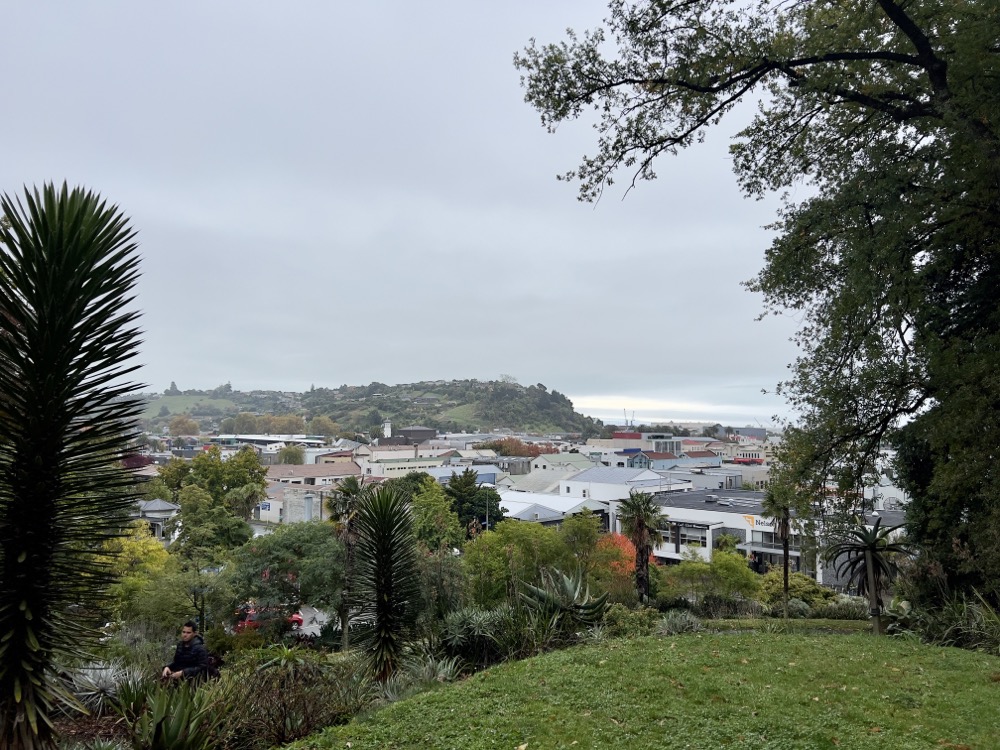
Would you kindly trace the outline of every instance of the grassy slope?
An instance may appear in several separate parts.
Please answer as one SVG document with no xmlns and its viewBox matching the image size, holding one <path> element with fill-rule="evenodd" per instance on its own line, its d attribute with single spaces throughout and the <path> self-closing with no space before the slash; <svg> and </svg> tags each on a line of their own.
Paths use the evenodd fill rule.
<svg viewBox="0 0 1000 750">
<path fill-rule="evenodd" d="M 149 402 L 146 409 L 141 418 L 148 419 L 156 417 L 163 406 L 167 406 L 171 416 L 188 413 L 195 405 L 204 405 L 213 406 L 226 413 L 234 411 L 236 407 L 233 401 L 226 399 L 214 399 L 207 396 L 162 396 Z"/>
<path fill-rule="evenodd" d="M 576 648 L 490 670 L 461 683 L 394 704 L 361 722 L 329 730 L 295 746 L 298 750 L 349 747 L 355 750 L 399 748 L 514 749 L 577 748 L 784 750 L 963 748 L 977 750 L 1000 747 L 1000 659 L 993 656 L 871 636 L 796 636 L 757 633 L 637 639 Z"/>
</svg>

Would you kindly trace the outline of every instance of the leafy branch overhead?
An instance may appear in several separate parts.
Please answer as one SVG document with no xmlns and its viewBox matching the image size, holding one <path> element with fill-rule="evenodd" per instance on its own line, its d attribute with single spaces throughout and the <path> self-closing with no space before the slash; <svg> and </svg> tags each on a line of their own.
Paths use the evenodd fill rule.
<svg viewBox="0 0 1000 750">
<path fill-rule="evenodd" d="M 613 2 L 604 28 L 548 45 L 534 42 L 516 56 L 527 98 L 549 129 L 593 111 L 598 132 L 595 151 L 563 177 L 579 182 L 581 199 L 597 200 L 621 171 L 630 176 L 630 186 L 652 178 L 659 157 L 692 145 L 740 104 L 756 104 L 754 119 L 732 141 L 734 176 L 748 197 L 785 193 L 763 269 L 746 286 L 763 295 L 766 314 L 793 313 L 802 324 L 797 337 L 802 353 L 779 388 L 801 419 L 785 436 L 795 446 L 796 466 L 787 467 L 797 484 L 816 490 L 834 477 L 844 498 L 854 498 L 880 473 L 883 448 L 889 442 L 901 449 L 894 469 L 911 498 L 907 530 L 943 568 L 947 585 L 982 587 L 1000 575 L 1000 498 L 989 477 L 991 458 L 1000 451 L 995 405 L 1000 399 L 1000 312 L 994 300 L 1000 281 L 1000 22 L 995 3 L 972 0 L 944 4 L 927 0 L 867 0 L 849 5 L 823 2 L 729 4 L 713 0 Z"/>
</svg>

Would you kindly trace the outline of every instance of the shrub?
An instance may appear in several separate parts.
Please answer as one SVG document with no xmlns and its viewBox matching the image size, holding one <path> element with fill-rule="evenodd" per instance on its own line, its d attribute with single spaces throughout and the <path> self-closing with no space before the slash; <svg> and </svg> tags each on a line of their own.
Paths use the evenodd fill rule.
<svg viewBox="0 0 1000 750">
<path fill-rule="evenodd" d="M 612 604 L 605 613 L 602 626 L 607 637 L 638 637 L 652 634 L 656 628 L 661 616 L 658 610 L 651 608 L 629 609 L 620 604 Z"/>
<path fill-rule="evenodd" d="M 95 662 L 70 670 L 66 674 L 67 689 L 87 711 L 90 715 L 97 717 L 108 715 L 116 710 L 119 687 L 122 683 L 141 680 L 142 674 L 138 668 L 116 660 L 111 662 Z"/>
<path fill-rule="evenodd" d="M 685 610 L 675 610 L 664 615 L 660 620 L 657 626 L 657 632 L 661 635 L 675 635 L 688 632 L 698 632 L 704 630 L 704 626 L 699 618 Z"/>
<path fill-rule="evenodd" d="M 459 678 L 462 673 L 461 660 L 456 657 L 444 657 L 431 653 L 420 653 L 411 655 L 404 660 L 403 669 L 378 686 L 379 703 L 392 703 L 435 688 L 441 684 L 451 682 Z"/>
<path fill-rule="evenodd" d="M 145 750 L 206 750 L 215 746 L 214 735 L 223 715 L 210 705 L 210 699 L 206 692 L 189 683 L 177 685 L 155 685 L 146 696 L 145 706 L 131 723 L 132 745 Z"/>
<path fill-rule="evenodd" d="M 243 634 L 228 634 L 222 626 L 214 626 L 203 633 L 206 650 L 212 654 L 223 657 L 235 648 L 235 641 Z"/>
<path fill-rule="evenodd" d="M 250 651 L 258 651 L 266 646 L 266 642 L 265 635 L 258 630 L 254 629 L 247 629 L 232 636 L 229 643 L 233 652 Z"/>
<path fill-rule="evenodd" d="M 502 661 L 529 650 L 527 642 L 527 618 L 508 604 L 503 604 L 490 609 L 467 607 L 446 614 L 440 641 L 447 656 L 460 658 L 470 669 L 476 670 Z"/>
<path fill-rule="evenodd" d="M 833 600 L 817 604 L 812 607 L 811 617 L 819 619 L 844 620 L 867 620 L 869 616 L 869 603 L 862 597 L 854 597 L 841 594 Z"/>
<path fill-rule="evenodd" d="M 812 578 L 802 573 L 791 573 L 789 577 L 789 598 L 803 601 L 810 606 L 814 606 L 820 603 L 834 598 L 835 594 L 832 590 L 824 587 Z M 770 571 L 762 577 L 760 597 L 763 602 L 777 608 L 782 604 L 783 592 L 783 572 L 777 568 Z"/>
<path fill-rule="evenodd" d="M 285 744 L 313 733 L 324 727 L 345 722 L 370 702 L 373 694 L 362 660 L 350 654 L 324 655 L 311 650 L 275 646 L 270 648 L 235 653 L 219 681 L 204 685 L 201 689 L 212 701 L 216 715 L 225 717 L 225 725 L 217 733 L 216 744 L 220 747 L 259 750 Z"/>
<path fill-rule="evenodd" d="M 177 641 L 174 625 L 165 626 L 142 622 L 135 622 L 124 625 L 116 631 L 107 644 L 107 659 L 138 668 L 144 674 L 152 678 L 159 675 L 164 665 L 169 662 Z"/>
<path fill-rule="evenodd" d="M 932 608 L 918 608 L 910 614 L 911 626 L 924 640 L 934 644 L 986 651 L 995 654 L 1000 654 L 1000 614 L 980 595 L 976 594 L 976 598 L 971 600 L 964 595 L 956 595 L 946 600 L 941 606 Z"/>
<path fill-rule="evenodd" d="M 809 604 L 802 600 L 797 598 L 793 598 L 788 600 L 788 615 L 790 619 L 804 619 L 809 617 L 811 612 L 811 608 Z M 781 608 L 775 608 L 773 612 L 775 616 L 780 616 L 784 614 Z"/>
<path fill-rule="evenodd" d="M 522 583 L 521 599 L 526 609 L 534 638 L 536 650 L 575 639 L 576 634 L 602 621 L 607 608 L 607 593 L 592 599 L 588 588 L 584 585 L 582 573 L 578 571 L 568 576 L 556 568 L 542 571 L 540 587 Z"/>
</svg>

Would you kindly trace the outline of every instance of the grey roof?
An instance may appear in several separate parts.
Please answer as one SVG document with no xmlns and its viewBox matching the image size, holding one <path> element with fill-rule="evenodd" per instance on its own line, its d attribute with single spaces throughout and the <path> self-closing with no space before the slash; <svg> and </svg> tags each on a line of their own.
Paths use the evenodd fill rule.
<svg viewBox="0 0 1000 750">
<path fill-rule="evenodd" d="M 544 460 L 544 462 L 552 465 L 565 466 L 574 466 L 582 468 L 588 468 L 594 466 L 594 461 L 587 455 L 576 453 L 554 453 L 550 454 L 541 454 L 536 458 Z"/>
<path fill-rule="evenodd" d="M 704 489 L 684 492 L 674 492 L 658 493 L 653 496 L 654 502 L 666 508 L 706 510 L 743 515 L 764 515 L 762 504 L 765 498 L 765 493 L 760 491 Z M 868 514 L 865 519 L 865 523 L 870 526 L 880 517 L 884 526 L 896 526 L 905 522 L 905 512 L 900 510 L 892 511 L 879 511 L 877 515 Z"/>
<path fill-rule="evenodd" d="M 562 519 L 565 515 L 560 512 L 544 506 L 536 504 L 531 504 L 518 512 L 505 514 L 507 518 L 513 518 L 524 521 L 540 521 Z"/>
<path fill-rule="evenodd" d="M 582 471 L 571 479 L 574 481 L 582 481 L 594 483 L 615 484 L 621 484 L 636 480 L 640 476 L 647 473 L 656 474 L 648 469 L 632 468 L 593 467 Z"/>
<path fill-rule="evenodd" d="M 518 491 L 545 493 L 558 492 L 560 482 L 575 476 L 581 472 L 575 468 L 571 468 L 564 471 L 552 470 L 537 470 L 524 475 L 514 475 L 510 478 Z"/>
<path fill-rule="evenodd" d="M 150 513 L 171 512 L 179 510 L 179 505 L 173 503 L 162 499 L 152 499 L 150 500 L 141 500 L 137 501 L 138 510 L 142 513 Z"/>
</svg>

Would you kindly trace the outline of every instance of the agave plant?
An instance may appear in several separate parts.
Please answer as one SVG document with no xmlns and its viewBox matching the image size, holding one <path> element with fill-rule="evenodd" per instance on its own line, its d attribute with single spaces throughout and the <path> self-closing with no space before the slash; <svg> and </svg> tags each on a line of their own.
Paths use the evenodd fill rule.
<svg viewBox="0 0 1000 750">
<path fill-rule="evenodd" d="M 580 570 L 568 575 L 556 568 L 542 571 L 541 586 L 523 584 L 521 599 L 535 618 L 536 623 L 544 624 L 548 635 L 544 641 L 554 638 L 564 638 L 601 622 L 607 609 L 608 594 L 603 594 L 595 599 L 590 596 L 589 589 L 583 582 L 583 575 Z"/>
<path fill-rule="evenodd" d="M 26 191 L 21 200 L 0 196 L 0 211 L 8 220 L 0 225 L 0 634 L 0 747 L 21 750 L 56 746 L 52 718 L 61 699 L 70 700 L 53 665 L 78 660 L 99 639 L 96 617 L 111 576 L 109 564 L 95 553 L 102 538 L 120 531 L 134 500 L 135 477 L 121 465 L 134 451 L 135 424 L 143 404 L 132 396 L 140 387 L 124 379 L 138 367 L 132 363 L 138 341 L 131 291 L 138 275 L 137 247 L 125 216 L 91 192 L 48 185 L 41 190 Z"/>
<path fill-rule="evenodd" d="M 882 518 L 878 518 L 871 529 L 860 522 L 846 531 L 844 538 L 827 549 L 825 555 L 826 560 L 834 564 L 838 576 L 847 578 L 848 586 L 856 585 L 859 595 L 868 597 L 873 625 L 873 634 L 880 635 L 880 618 L 883 606 L 882 593 L 886 584 L 895 578 L 898 568 L 894 558 L 913 554 L 908 544 L 893 541 L 893 535 L 900 527 L 880 528 Z"/>
<path fill-rule="evenodd" d="M 366 614 L 371 618 L 371 627 L 365 635 L 362 645 L 370 661 L 373 677 L 381 683 L 389 678 L 401 665 L 405 645 L 410 636 L 417 617 L 419 594 L 415 537 L 406 495 L 394 488 L 382 485 L 364 496 L 358 507 L 354 522 L 358 536 L 357 551 L 360 594 L 365 605 Z"/>
<path fill-rule="evenodd" d="M 206 750 L 213 746 L 216 730 L 222 718 L 214 715 L 212 707 L 195 686 L 189 683 L 177 685 L 159 685 L 153 688 L 147 697 L 145 710 L 137 717 L 132 725 L 132 742 L 134 750 Z"/>
<path fill-rule="evenodd" d="M 119 687 L 126 683 L 141 683 L 143 679 L 142 673 L 138 668 L 125 665 L 120 660 L 110 662 L 94 662 L 68 672 L 67 679 L 69 690 L 81 705 L 93 716 L 102 716 L 111 713 L 119 704 Z"/>
</svg>

